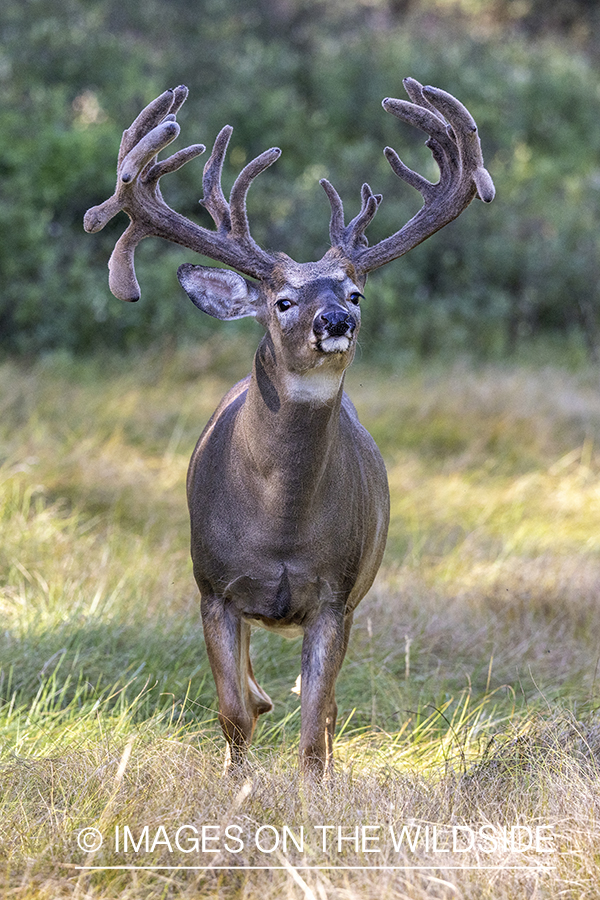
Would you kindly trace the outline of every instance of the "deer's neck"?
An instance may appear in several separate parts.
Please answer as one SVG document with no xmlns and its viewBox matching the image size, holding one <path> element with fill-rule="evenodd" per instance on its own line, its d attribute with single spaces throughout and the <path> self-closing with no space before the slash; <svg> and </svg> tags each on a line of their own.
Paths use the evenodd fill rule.
<svg viewBox="0 0 600 900">
<path fill-rule="evenodd" d="M 343 372 L 309 372 L 305 374 L 291 374 L 279 365 L 266 337 L 257 351 L 247 397 L 239 422 L 240 438 L 244 443 L 246 463 L 256 478 L 263 482 L 270 505 L 279 515 L 299 516 L 302 507 L 309 509 L 338 453 L 341 402 L 343 387 Z"/>
</svg>

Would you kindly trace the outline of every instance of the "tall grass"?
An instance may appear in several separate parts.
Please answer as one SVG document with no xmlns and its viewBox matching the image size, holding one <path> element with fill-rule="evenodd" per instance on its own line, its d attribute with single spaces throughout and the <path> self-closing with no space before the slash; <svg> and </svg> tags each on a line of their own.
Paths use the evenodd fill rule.
<svg viewBox="0 0 600 900">
<path fill-rule="evenodd" d="M 185 468 L 196 437 L 221 395 L 251 364 L 248 346 L 208 344 L 202 348 L 78 362 L 62 357 L 0 366 L 0 821 L 3 897 L 275 897 L 336 898 L 594 896 L 598 891 L 600 725 L 597 718 L 600 557 L 600 473 L 595 442 L 600 423 L 596 371 L 536 365 L 470 367 L 467 363 L 375 373 L 356 366 L 347 385 L 360 413 L 385 454 L 392 493 L 392 522 L 386 560 L 375 586 L 361 605 L 338 687 L 337 773 L 324 787 L 301 783 L 297 776 L 298 698 L 291 691 L 299 668 L 299 643 L 258 632 L 253 639 L 255 671 L 277 705 L 259 724 L 248 771 L 237 780 L 220 778 L 223 749 L 188 553 Z M 481 843 L 449 853 L 424 842 L 435 824 L 448 841 L 452 826 L 545 828 L 551 852 Z M 174 835 L 182 825 L 209 828 L 209 854 L 176 847 Z M 284 825 L 307 838 L 302 852 L 292 843 L 262 852 L 253 839 L 261 828 L 265 843 L 282 839 Z M 105 844 L 95 852 L 81 849 L 76 838 L 89 826 L 101 830 Z M 239 826 L 244 850 L 227 849 L 222 838 L 227 825 Z M 406 825 L 415 841 L 396 850 L 389 831 Z M 140 850 L 114 846 L 127 825 Z"/>
</svg>

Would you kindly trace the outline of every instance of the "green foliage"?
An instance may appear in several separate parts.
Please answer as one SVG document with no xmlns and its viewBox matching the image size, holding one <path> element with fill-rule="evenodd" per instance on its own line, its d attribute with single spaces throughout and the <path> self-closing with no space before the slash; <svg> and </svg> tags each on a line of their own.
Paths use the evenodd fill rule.
<svg viewBox="0 0 600 900">
<path fill-rule="evenodd" d="M 338 187 L 351 217 L 358 208 L 360 184 L 367 179 L 385 201 L 369 233 L 372 242 L 394 231 L 417 210 L 421 199 L 391 173 L 380 151 L 390 143 L 410 165 L 436 179 L 435 169 L 420 135 L 381 111 L 383 96 L 402 95 L 401 78 L 408 74 L 452 91 L 469 106 L 479 124 L 485 156 L 499 193 L 490 209 L 476 202 L 458 221 L 371 279 L 361 344 L 366 355 L 395 353 L 399 348 L 421 355 L 459 347 L 483 356 L 500 356 L 531 334 L 581 331 L 592 354 L 597 354 L 599 177 L 596 149 L 600 143 L 600 76 L 590 62 L 553 42 L 473 37 L 466 27 L 423 27 L 421 20 L 388 19 L 384 29 L 359 1 L 343 4 L 298 0 L 285 6 L 272 0 L 227 0 L 130 2 L 69 0 L 58 5 L 44 0 L 6 0 L 0 12 L 0 126 L 5 137 L 0 155 L 0 348 L 29 354 L 61 347 L 76 353 L 103 346 L 120 348 L 205 335 L 220 327 L 194 310 L 178 288 L 174 272 L 186 254 L 153 239 L 136 252 L 143 302 L 129 308 L 108 293 L 105 264 L 125 220 L 122 215 L 99 235 L 85 236 L 81 224 L 84 211 L 111 195 L 120 133 L 148 100 L 168 86 L 186 82 L 192 93 L 180 116 L 184 142 L 210 142 L 226 121 L 235 127 L 224 183 L 229 185 L 241 165 L 270 145 L 281 146 L 284 156 L 251 190 L 249 204 L 253 233 L 259 242 L 303 260 L 320 257 L 327 248 L 328 203 L 317 182 L 325 175 Z M 176 209 L 209 225 L 198 205 L 201 177 L 199 161 L 165 180 L 165 196 Z"/>
</svg>

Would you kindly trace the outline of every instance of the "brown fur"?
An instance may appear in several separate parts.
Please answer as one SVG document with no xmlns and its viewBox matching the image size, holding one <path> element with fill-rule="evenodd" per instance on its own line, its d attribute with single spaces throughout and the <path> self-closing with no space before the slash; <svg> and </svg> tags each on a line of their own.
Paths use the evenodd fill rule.
<svg viewBox="0 0 600 900">
<path fill-rule="evenodd" d="M 113 197 L 86 213 L 84 227 L 97 232 L 122 208 L 132 222 L 118 241 L 109 262 L 109 286 L 116 296 L 132 302 L 141 296 L 134 269 L 134 248 L 147 235 L 159 236 L 192 249 L 236 271 L 181 265 L 178 277 L 196 306 L 223 320 L 255 315 L 268 332 L 256 353 L 253 373 L 226 395 L 200 439 L 190 463 L 188 486 L 194 571 L 200 589 L 206 645 L 219 696 L 219 716 L 234 766 L 241 765 L 258 716 L 271 708 L 271 702 L 254 677 L 249 655 L 250 626 L 259 625 L 286 634 L 303 633 L 300 760 L 303 770 L 321 775 L 331 764 L 336 713 L 334 686 L 346 650 L 354 609 L 372 583 L 383 555 L 389 515 L 389 499 L 384 464 L 372 439 L 362 427 L 343 389 L 344 371 L 353 358 L 360 321 L 358 300 L 369 272 L 401 256 L 460 214 L 477 194 L 488 203 L 494 196 L 493 182 L 484 167 L 475 121 L 460 102 L 445 92 L 405 78 L 404 85 L 411 102 L 386 98 L 385 110 L 429 133 L 428 145 L 440 167 L 440 181 L 435 185 L 408 169 L 390 147 L 383 151 L 396 174 L 422 193 L 423 208 L 394 234 L 370 248 L 365 233 L 383 198 L 364 184 L 360 211 L 346 226 L 342 201 L 331 183 L 321 180 L 331 205 L 330 248 L 319 262 L 299 264 L 283 253 L 265 253 L 250 236 L 245 197 L 253 179 L 279 158 L 278 148 L 268 149 L 240 172 L 227 202 L 221 187 L 221 171 L 232 129 L 226 125 L 218 135 L 203 174 L 204 203 L 217 229 L 204 229 L 167 207 L 160 193 L 158 180 L 205 150 L 201 144 L 189 147 L 158 163 L 157 156 L 180 132 L 174 116 L 188 95 L 184 85 L 163 94 L 145 108 L 123 136 L 119 152 L 117 185 Z"/>
</svg>

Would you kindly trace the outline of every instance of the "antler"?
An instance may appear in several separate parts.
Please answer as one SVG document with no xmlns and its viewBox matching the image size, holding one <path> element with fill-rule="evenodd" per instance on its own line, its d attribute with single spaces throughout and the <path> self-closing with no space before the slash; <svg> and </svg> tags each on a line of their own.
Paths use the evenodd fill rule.
<svg viewBox="0 0 600 900">
<path fill-rule="evenodd" d="M 132 221 L 116 244 L 109 261 L 109 286 L 112 293 L 121 300 L 136 301 L 141 295 L 134 268 L 134 249 L 144 237 L 157 236 L 179 244 L 232 267 L 249 276 L 260 278 L 272 272 L 274 258 L 259 247 L 250 235 L 246 206 L 246 196 L 253 179 L 272 164 L 281 154 L 278 148 L 269 149 L 247 165 L 239 175 L 231 191 L 229 204 L 225 199 L 221 186 L 221 174 L 224 158 L 232 131 L 231 126 L 225 126 L 216 139 L 211 156 L 205 167 L 203 179 L 204 198 L 201 202 L 209 211 L 217 227 L 216 232 L 203 228 L 171 209 L 163 200 L 159 187 L 159 178 L 174 171 L 206 150 L 203 144 L 192 145 L 157 163 L 157 155 L 178 136 L 180 128 L 176 121 L 176 114 L 188 96 L 188 89 L 183 85 L 162 94 L 147 106 L 123 134 L 118 156 L 117 183 L 114 194 L 105 202 L 88 210 L 84 218 L 84 229 L 89 232 L 98 232 L 119 210 L 124 210 Z"/>
<path fill-rule="evenodd" d="M 386 146 L 384 153 L 394 172 L 422 194 L 424 203 L 419 212 L 396 233 L 370 248 L 364 232 L 379 207 L 382 197 L 373 193 L 366 183 L 362 188 L 362 205 L 359 214 L 345 227 L 342 202 L 335 188 L 324 178 L 321 182 L 331 203 L 330 239 L 334 246 L 340 246 L 360 274 L 365 274 L 403 255 L 457 217 L 477 194 L 484 202 L 491 202 L 495 194 L 493 181 L 485 168 L 475 121 L 466 108 L 448 92 L 432 87 L 424 87 L 413 78 L 406 78 L 403 83 L 411 102 L 387 98 L 382 103 L 385 110 L 426 132 L 430 136 L 426 143 L 440 169 L 440 180 L 435 185 L 407 167 L 392 148 Z"/>
<path fill-rule="evenodd" d="M 277 258 L 261 249 L 250 235 L 245 198 L 253 180 L 281 156 L 278 147 L 267 150 L 247 165 L 236 179 L 227 202 L 221 187 L 221 170 L 233 128 L 225 126 L 218 135 L 203 174 L 204 205 L 215 222 L 216 232 L 199 226 L 170 208 L 163 199 L 158 184 L 162 175 L 175 171 L 206 149 L 202 144 L 192 145 L 157 163 L 157 155 L 178 136 L 180 129 L 175 116 L 189 93 L 184 85 L 161 94 L 141 112 L 122 138 L 118 157 L 117 184 L 113 197 L 86 212 L 83 225 L 88 232 L 100 231 L 119 210 L 124 210 L 132 221 L 116 244 L 109 262 L 109 285 L 113 294 L 122 300 L 137 301 L 141 295 L 134 268 L 134 249 L 145 236 L 157 236 L 184 246 L 259 280 L 271 275 Z M 440 179 L 435 185 L 406 166 L 392 148 L 386 147 L 384 153 L 395 173 L 422 193 L 424 204 L 418 213 L 397 232 L 370 248 L 365 233 L 383 198 L 373 193 L 368 184 L 363 184 L 361 210 L 346 227 L 342 202 L 335 188 L 325 178 L 321 182 L 331 203 L 330 239 L 353 263 L 358 274 L 365 274 L 403 255 L 459 215 L 477 194 L 484 202 L 491 202 L 496 190 L 484 165 L 476 123 L 466 108 L 450 94 L 433 87 L 425 87 L 409 77 L 403 83 L 411 102 L 387 98 L 382 106 L 397 117 L 425 131 L 429 136 L 426 143 L 439 167 Z"/>
</svg>

